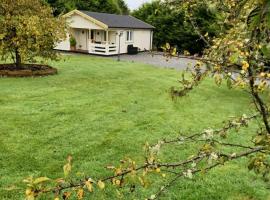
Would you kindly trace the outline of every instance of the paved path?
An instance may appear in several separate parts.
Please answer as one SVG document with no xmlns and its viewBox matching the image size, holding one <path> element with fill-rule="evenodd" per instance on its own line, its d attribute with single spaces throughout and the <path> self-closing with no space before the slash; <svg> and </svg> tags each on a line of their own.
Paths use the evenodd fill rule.
<svg viewBox="0 0 270 200">
<path fill-rule="evenodd" d="M 174 68 L 180 70 L 185 70 L 187 67 L 189 62 L 190 63 L 194 64 L 198 61 L 192 59 L 182 58 L 172 58 L 167 61 L 166 62 L 166 58 L 161 54 L 157 54 L 153 55 L 150 53 L 149 53 L 143 52 L 145 53 L 140 53 L 136 55 L 122 55 L 120 56 L 121 60 L 125 60 L 126 61 L 143 63 L 152 65 L 163 68 Z M 109 58 L 116 59 L 117 59 L 117 56 L 113 56 Z"/>
</svg>

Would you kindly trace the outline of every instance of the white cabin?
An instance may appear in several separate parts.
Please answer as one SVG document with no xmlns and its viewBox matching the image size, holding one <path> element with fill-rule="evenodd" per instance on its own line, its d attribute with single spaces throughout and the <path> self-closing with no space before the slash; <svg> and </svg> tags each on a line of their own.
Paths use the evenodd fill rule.
<svg viewBox="0 0 270 200">
<path fill-rule="evenodd" d="M 120 15 L 74 10 L 63 16 L 67 19 L 68 27 L 67 39 L 58 44 L 55 49 L 59 50 L 68 51 L 74 51 L 100 55 L 112 55 L 123 54 L 128 53 L 128 46 L 131 45 L 138 48 L 139 51 L 148 51 L 152 49 L 153 35 L 154 27 L 140 20 L 128 15 Z M 70 40 L 71 36 L 75 39 L 76 43 L 76 47 L 71 47 Z"/>
</svg>

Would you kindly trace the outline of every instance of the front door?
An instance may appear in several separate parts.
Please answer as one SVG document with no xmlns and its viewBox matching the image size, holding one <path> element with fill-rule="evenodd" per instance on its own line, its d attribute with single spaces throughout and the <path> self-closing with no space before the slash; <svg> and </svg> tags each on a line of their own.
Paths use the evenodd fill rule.
<svg viewBox="0 0 270 200">
<path fill-rule="evenodd" d="M 77 49 L 82 50 L 88 50 L 88 30 L 82 29 L 78 29 L 77 32 L 76 36 L 77 44 Z"/>
<path fill-rule="evenodd" d="M 101 43 L 102 41 L 102 31 L 96 30 L 95 39 L 95 40 L 97 43 Z"/>
</svg>

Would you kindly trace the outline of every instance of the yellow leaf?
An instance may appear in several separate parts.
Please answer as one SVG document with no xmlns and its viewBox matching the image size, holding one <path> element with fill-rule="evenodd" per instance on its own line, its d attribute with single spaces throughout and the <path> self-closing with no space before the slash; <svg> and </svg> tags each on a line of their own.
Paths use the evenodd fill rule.
<svg viewBox="0 0 270 200">
<path fill-rule="evenodd" d="M 144 180 L 140 177 L 139 176 L 139 180 L 142 186 L 144 185 Z"/>
<path fill-rule="evenodd" d="M 83 189 L 79 189 L 77 193 L 77 197 L 79 200 L 83 199 L 84 194 L 84 190 Z"/>
<path fill-rule="evenodd" d="M 71 171 L 71 167 L 72 168 L 70 163 L 67 163 L 63 168 L 64 174 L 66 178 L 70 173 Z"/>
<path fill-rule="evenodd" d="M 242 70 L 246 71 L 249 67 L 249 63 L 245 61 L 243 61 L 242 64 Z"/>
<path fill-rule="evenodd" d="M 120 180 L 116 180 L 115 183 L 118 187 L 121 183 L 121 181 Z"/>
<path fill-rule="evenodd" d="M 85 185 L 87 188 L 89 192 L 93 192 L 93 186 L 91 182 L 90 181 L 86 181 L 85 184 Z"/>
<path fill-rule="evenodd" d="M 115 169 L 115 167 L 110 165 L 105 168 L 109 169 Z"/>
<path fill-rule="evenodd" d="M 120 175 L 122 172 L 123 171 L 119 168 L 118 168 L 116 169 L 115 170 L 115 175 Z"/>
<path fill-rule="evenodd" d="M 30 194 L 32 195 L 28 195 L 26 198 L 26 200 L 35 200 L 34 194 Z"/>
<path fill-rule="evenodd" d="M 25 193 L 27 196 L 31 194 L 32 193 L 32 189 L 28 188 L 27 188 Z"/>
<path fill-rule="evenodd" d="M 266 73 L 263 72 L 261 73 L 260 74 L 261 77 L 265 77 Z"/>
<path fill-rule="evenodd" d="M 166 43 L 166 47 L 169 51 L 170 48 L 170 44 L 168 43 Z"/>
<path fill-rule="evenodd" d="M 99 180 L 97 184 L 100 189 L 103 190 L 105 187 L 105 183 L 100 180 Z"/>
<path fill-rule="evenodd" d="M 65 165 L 64 165 L 63 169 L 65 177 L 66 177 L 70 174 L 72 166 L 71 165 L 72 157 L 70 156 L 68 156 L 67 161 L 69 162 Z"/>
<path fill-rule="evenodd" d="M 175 56 L 177 53 L 177 49 L 175 47 L 172 52 L 172 56 Z"/>
<path fill-rule="evenodd" d="M 32 189 L 30 188 L 26 189 L 26 193 L 25 191 L 26 196 L 26 200 L 34 200 L 35 198 L 35 196 L 33 195 L 35 195 Z"/>
<path fill-rule="evenodd" d="M 49 178 L 45 177 L 42 177 L 35 179 L 33 183 L 35 184 L 39 184 L 50 180 Z"/>
<path fill-rule="evenodd" d="M 65 192 L 63 195 L 63 199 L 66 200 L 70 198 L 72 194 L 71 192 Z M 60 200 L 60 199 L 59 198 L 59 200 Z"/>
<path fill-rule="evenodd" d="M 161 171 L 160 167 L 159 169 L 158 167 L 156 170 L 157 173 L 160 173 Z"/>
<path fill-rule="evenodd" d="M 190 52 L 186 50 L 184 52 L 185 57 L 186 56 L 190 56 Z"/>
</svg>

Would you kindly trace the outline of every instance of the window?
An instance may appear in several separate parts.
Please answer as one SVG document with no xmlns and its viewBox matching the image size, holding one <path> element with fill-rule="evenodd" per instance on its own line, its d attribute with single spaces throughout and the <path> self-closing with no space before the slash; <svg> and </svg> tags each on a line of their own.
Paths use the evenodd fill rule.
<svg viewBox="0 0 270 200">
<path fill-rule="evenodd" d="M 91 34 L 90 32 L 91 36 L 91 40 L 94 40 L 94 30 L 91 30 Z"/>
<path fill-rule="evenodd" d="M 127 34 L 126 41 L 128 42 L 132 42 L 133 40 L 133 31 L 130 30 L 126 32 Z"/>
<path fill-rule="evenodd" d="M 106 32 L 105 31 L 103 32 L 104 36 L 104 41 L 107 41 Z"/>
</svg>

